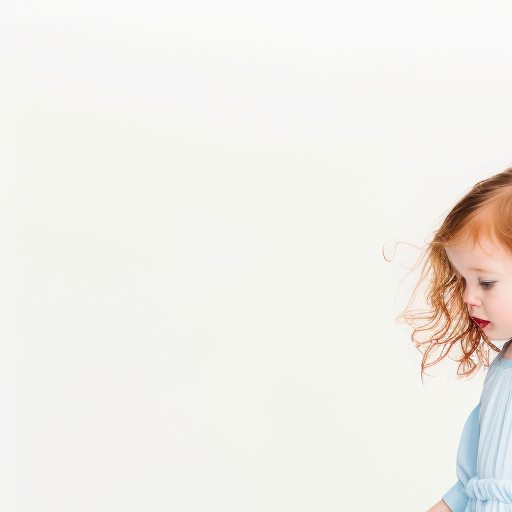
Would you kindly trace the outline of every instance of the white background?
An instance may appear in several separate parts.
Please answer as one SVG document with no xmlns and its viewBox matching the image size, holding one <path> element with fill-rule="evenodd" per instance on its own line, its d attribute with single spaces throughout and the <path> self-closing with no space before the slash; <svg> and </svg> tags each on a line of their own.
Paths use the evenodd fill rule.
<svg viewBox="0 0 512 512">
<path fill-rule="evenodd" d="M 399 241 L 422 245 L 453 204 L 475 183 L 512 164 L 512 79 L 509 2 L 240 0 L 236 1 L 13 1 L 0 2 L 0 298 L 0 509 L 7 511 L 173 511 L 182 512 L 422 511 L 434 504 L 455 481 L 455 456 L 464 421 L 479 399 L 483 374 L 468 383 L 454 380 L 455 365 L 441 367 L 421 386 L 417 352 L 410 346 L 408 329 L 393 322 L 408 288 L 396 293 L 404 266 L 415 254 L 401 245 L 393 263 L 386 263 L 381 252 Z"/>
</svg>

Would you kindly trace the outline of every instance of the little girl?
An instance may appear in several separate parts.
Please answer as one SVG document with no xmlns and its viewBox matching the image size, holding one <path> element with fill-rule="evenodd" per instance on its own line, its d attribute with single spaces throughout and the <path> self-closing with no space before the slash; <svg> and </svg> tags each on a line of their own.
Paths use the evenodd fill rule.
<svg viewBox="0 0 512 512">
<path fill-rule="evenodd" d="M 457 374 L 467 377 L 483 366 L 489 366 L 489 351 L 500 352 L 490 366 L 485 379 L 480 402 L 470 415 L 463 430 L 457 457 L 457 481 L 428 512 L 512 512 L 512 225 L 512 167 L 477 184 L 450 212 L 423 253 L 425 258 L 419 283 L 412 296 L 416 296 L 420 284 L 426 284 L 427 311 L 417 311 L 408 305 L 401 317 L 415 328 L 411 339 L 423 353 L 422 372 L 448 355 L 459 363 Z M 492 341 L 508 340 L 500 351 Z"/>
</svg>

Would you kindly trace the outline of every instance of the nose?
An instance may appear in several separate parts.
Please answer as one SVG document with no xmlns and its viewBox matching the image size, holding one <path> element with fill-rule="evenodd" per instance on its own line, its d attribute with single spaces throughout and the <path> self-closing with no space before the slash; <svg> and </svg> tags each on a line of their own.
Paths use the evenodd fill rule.
<svg viewBox="0 0 512 512">
<path fill-rule="evenodd" d="M 481 306 L 482 302 L 477 289 L 473 287 L 468 286 L 466 282 L 466 285 L 462 297 L 463 301 L 469 306 Z"/>
</svg>

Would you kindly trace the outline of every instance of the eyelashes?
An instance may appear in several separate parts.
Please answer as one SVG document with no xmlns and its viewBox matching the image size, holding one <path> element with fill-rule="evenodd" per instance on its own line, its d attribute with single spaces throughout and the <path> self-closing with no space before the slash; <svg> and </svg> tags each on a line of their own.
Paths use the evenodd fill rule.
<svg viewBox="0 0 512 512">
<path fill-rule="evenodd" d="M 485 290 L 490 290 L 496 282 L 497 281 L 479 281 L 480 286 Z M 460 278 L 462 282 L 462 287 L 464 291 L 466 287 L 466 281 L 464 277 L 460 277 Z"/>
</svg>

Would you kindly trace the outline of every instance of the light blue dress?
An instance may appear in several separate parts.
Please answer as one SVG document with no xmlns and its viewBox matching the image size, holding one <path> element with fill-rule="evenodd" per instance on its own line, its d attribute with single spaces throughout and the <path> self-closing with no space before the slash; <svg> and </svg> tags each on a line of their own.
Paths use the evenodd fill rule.
<svg viewBox="0 0 512 512">
<path fill-rule="evenodd" d="M 512 512 L 512 359 L 506 359 L 502 356 L 512 341 L 508 341 L 503 347 L 501 351 L 491 364 L 485 379 L 480 402 L 470 415 L 464 427 L 457 455 L 457 473 L 458 481 L 442 498 L 453 512 Z"/>
</svg>

